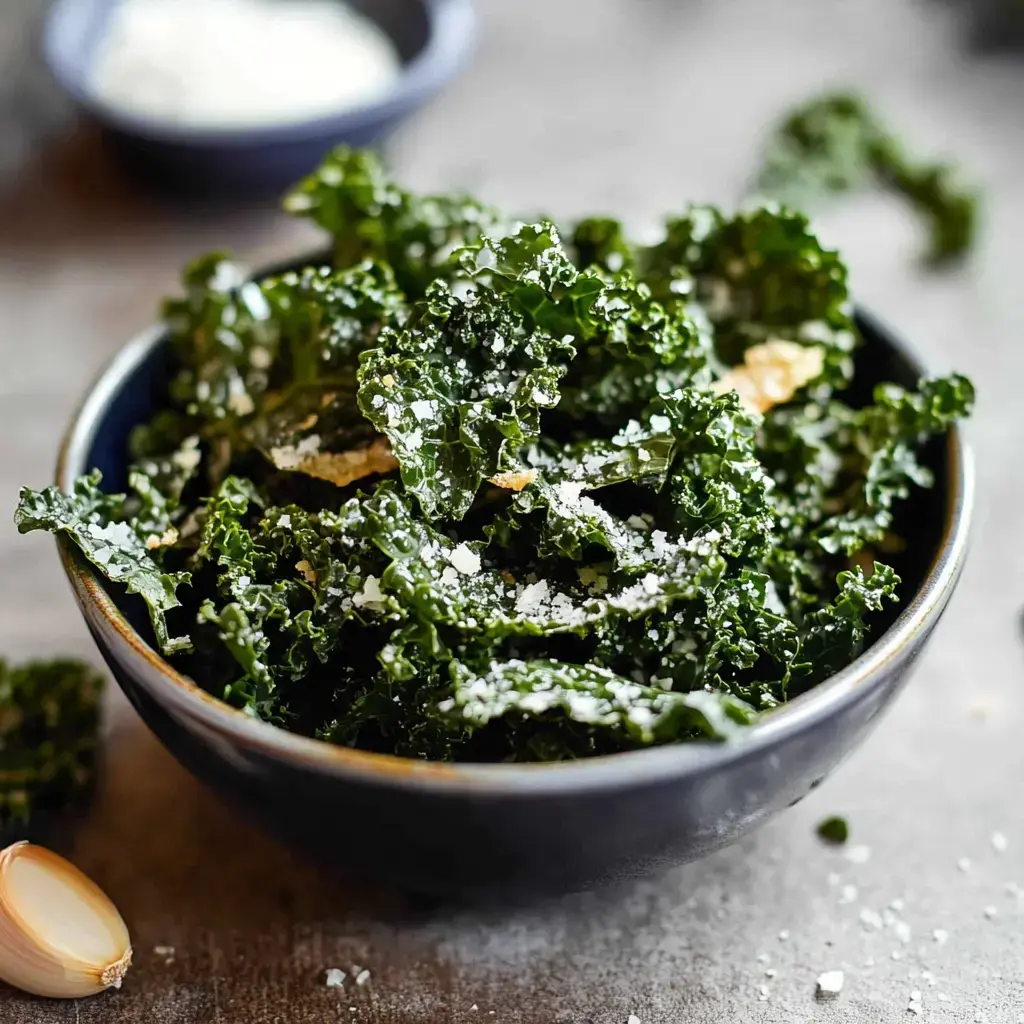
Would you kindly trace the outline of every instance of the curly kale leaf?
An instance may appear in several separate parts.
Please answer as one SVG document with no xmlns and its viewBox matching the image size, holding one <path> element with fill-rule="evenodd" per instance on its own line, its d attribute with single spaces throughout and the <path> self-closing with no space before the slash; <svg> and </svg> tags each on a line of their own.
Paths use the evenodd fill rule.
<svg viewBox="0 0 1024 1024">
<path fill-rule="evenodd" d="M 344 268 L 368 258 L 386 262 L 393 270 L 401 290 L 412 299 L 423 297 L 432 280 L 449 277 L 453 271 L 448 258 L 454 250 L 477 241 L 483 234 L 500 226 L 498 212 L 466 196 L 417 196 L 401 188 L 389 178 L 375 154 L 340 146 L 311 174 L 286 195 L 285 209 L 311 219 L 333 236 L 335 265 Z"/>
<path fill-rule="evenodd" d="M 274 448 L 330 454 L 365 445 L 374 437 L 354 406 L 357 354 L 374 342 L 383 327 L 401 325 L 409 311 L 388 267 L 368 261 L 344 270 L 311 267 L 260 282 L 245 281 L 240 270 L 217 253 L 194 263 L 185 274 L 186 297 L 167 302 L 165 312 L 181 368 L 171 386 L 172 397 L 185 409 L 190 426 L 212 445 L 210 480 L 216 485 L 231 459 L 256 446 L 271 459 Z M 167 432 L 137 438 L 152 457 L 152 442 Z M 318 475 L 332 480 L 336 467 L 325 463 Z M 166 430 L 176 427 L 180 421 L 170 421 Z"/>
<path fill-rule="evenodd" d="M 609 323 L 609 312 L 606 308 L 606 283 L 601 275 L 588 271 L 579 271 L 566 253 L 555 225 L 548 221 L 521 226 L 516 233 L 504 238 L 485 237 L 475 245 L 465 247 L 453 256 L 471 281 L 504 297 L 536 327 L 556 335 L 565 335 L 584 340 L 591 338 Z"/>
<path fill-rule="evenodd" d="M 315 384 L 351 383 L 351 374 L 359 352 L 372 343 L 383 327 L 400 324 L 408 316 L 408 307 L 388 265 L 369 260 L 337 271 L 327 267 L 308 267 L 263 281 L 260 286 L 282 341 L 275 373 L 293 389 Z"/>
<path fill-rule="evenodd" d="M 785 696 L 792 696 L 820 682 L 849 665 L 861 652 L 867 632 L 866 617 L 868 613 L 881 611 L 885 601 L 897 601 L 896 590 L 901 580 L 891 568 L 876 562 L 872 573 L 866 578 L 861 568 L 839 574 L 836 580 L 839 592 L 834 602 L 809 614 L 801 626 L 799 641 L 782 684 L 782 691 Z"/>
<path fill-rule="evenodd" d="M 678 455 L 665 492 L 671 497 L 671 521 L 688 535 L 713 533 L 722 538 L 723 551 L 731 555 L 746 553 L 749 558 L 762 551 L 775 526 L 768 497 L 772 485 L 757 457 L 754 419 L 741 407 L 735 393 L 719 397 L 689 389 L 682 389 L 659 399 L 652 408 L 660 410 L 649 417 L 652 427 L 668 427 L 676 437 Z"/>
<path fill-rule="evenodd" d="M 587 545 L 598 544 L 613 554 L 620 569 L 651 569 L 656 558 L 648 536 L 651 521 L 634 514 L 623 520 L 600 505 L 587 493 L 625 483 L 636 483 L 656 491 L 663 486 L 672 462 L 677 439 L 670 433 L 656 431 L 633 420 L 625 428 L 609 440 L 588 440 L 565 446 L 548 445 L 526 452 L 527 482 L 515 495 L 509 515 L 495 519 L 488 534 L 508 547 L 531 513 L 543 513 L 543 523 L 534 540 L 538 554 L 543 557 L 568 557 L 578 561 Z"/>
<path fill-rule="evenodd" d="M 580 462 L 573 462 L 573 448 L 542 469 L 538 479 L 518 494 L 513 504 L 520 513 L 546 508 L 546 519 L 538 539 L 540 554 L 580 559 L 587 545 L 599 544 L 613 554 L 618 569 L 633 572 L 658 572 L 678 557 L 687 537 L 709 536 L 728 555 L 761 548 L 774 524 L 766 497 L 770 484 L 755 456 L 755 421 L 740 408 L 734 395 L 718 397 L 691 389 L 681 389 L 654 402 L 643 426 L 634 422 L 609 442 L 585 442 L 578 446 Z M 633 514 L 626 522 L 616 517 L 586 493 L 624 480 L 647 481 L 660 489 L 667 476 L 674 536 Z"/>
<path fill-rule="evenodd" d="M 176 593 L 179 586 L 190 583 L 191 577 L 188 572 L 165 572 L 155 563 L 147 542 L 145 528 L 124 517 L 125 495 L 107 495 L 99 489 L 101 474 L 97 471 L 76 480 L 72 493 L 66 495 L 53 485 L 37 492 L 23 487 L 15 514 L 15 523 L 20 533 L 42 530 L 66 535 L 108 579 L 125 585 L 128 593 L 140 595 L 146 602 L 157 641 L 162 651 L 168 654 L 189 649 L 191 643 L 188 636 L 169 638 L 166 621 L 166 612 L 181 605 Z"/>
<path fill-rule="evenodd" d="M 521 579 L 484 564 L 485 547 L 481 541 L 455 541 L 415 516 L 410 500 L 390 481 L 384 481 L 364 504 L 366 519 L 363 531 L 392 561 L 376 584 L 382 601 L 394 602 L 394 606 L 433 629 L 454 627 L 463 638 L 499 640 L 504 637 L 600 633 L 617 619 L 642 616 L 695 596 L 701 588 L 715 585 L 726 568 L 714 542 L 701 538 L 674 544 L 669 558 L 667 549 L 640 579 L 608 577 L 599 585 L 596 579 L 584 583 L 575 572 L 576 580 L 554 585 L 530 571 Z"/>
<path fill-rule="evenodd" d="M 171 344 L 181 368 L 169 387 L 172 398 L 185 412 L 202 420 L 206 429 L 244 418 L 256 410 L 256 399 L 269 387 L 268 371 L 276 355 L 277 332 L 260 285 L 246 279 L 243 270 L 223 253 L 212 253 L 190 263 L 183 274 L 184 297 L 166 300 L 162 312 L 171 335 Z"/>
<path fill-rule="evenodd" d="M 317 664 L 325 665 L 343 640 L 345 623 L 352 620 L 364 625 L 374 622 L 382 610 L 371 569 L 381 574 L 386 563 L 357 529 L 364 520 L 357 500 L 348 501 L 338 513 L 312 514 L 298 506 L 260 510 L 257 496 L 237 478 L 227 478 L 214 498 L 208 501 L 198 559 L 218 565 L 217 590 L 228 600 L 223 604 L 208 599 L 200 611 L 201 622 L 214 625 L 243 673 L 228 684 L 225 696 L 266 719 L 280 718 L 285 713 L 282 687 L 303 680 Z"/>
<path fill-rule="evenodd" d="M 717 356 L 728 365 L 739 364 L 747 348 L 774 338 L 823 347 L 825 356 L 820 383 L 842 387 L 852 376 L 852 353 L 855 339 L 846 268 L 836 252 L 822 246 L 803 215 L 784 209 L 757 207 L 729 217 L 713 207 L 692 206 L 685 215 L 668 221 L 664 240 L 640 253 L 640 276 L 663 302 L 671 302 L 674 295 L 698 300 L 712 322 Z"/>
<path fill-rule="evenodd" d="M 929 487 L 932 483 L 931 473 L 918 462 L 916 451 L 927 437 L 943 433 L 956 421 L 970 414 L 975 398 L 971 382 L 958 374 L 949 377 L 921 381 L 918 392 L 909 392 L 895 385 L 880 385 L 875 390 L 875 403 L 851 414 L 848 426 L 841 437 L 849 446 L 846 470 L 851 482 L 842 498 L 844 510 L 825 520 L 814 532 L 814 538 L 826 552 L 851 554 L 866 545 L 880 542 L 892 525 L 895 506 L 909 495 L 911 485 Z"/>
<path fill-rule="evenodd" d="M 703 589 L 692 601 L 675 606 L 665 614 L 619 623 L 615 630 L 602 637 L 593 657 L 595 662 L 650 686 L 675 692 L 701 691 L 731 694 L 756 707 L 772 708 L 781 700 L 776 682 L 786 674 L 797 647 L 797 627 L 785 614 L 767 576 L 744 568 L 736 576 L 721 580 L 716 586 Z"/>
<path fill-rule="evenodd" d="M 705 370 L 710 352 L 710 340 L 690 305 L 678 304 L 669 309 L 654 299 L 650 289 L 625 272 L 613 276 L 593 269 L 580 272 L 570 260 L 553 223 L 524 224 L 513 236 L 502 239 L 487 238 L 455 255 L 467 276 L 479 287 L 489 289 L 506 298 L 537 327 L 572 341 L 579 355 L 570 364 L 558 415 L 575 417 L 595 413 L 611 421 L 627 408 L 636 409 L 655 395 L 694 381 Z"/>
<path fill-rule="evenodd" d="M 102 676 L 85 663 L 67 659 L 34 661 L 13 667 L 0 658 L 0 829 L 27 826 L 36 814 L 60 811 L 82 794 L 93 778 L 100 720 L 100 698 L 105 684 Z"/>
<path fill-rule="evenodd" d="M 705 692 L 678 693 L 642 685 L 595 666 L 570 664 L 548 659 L 526 661 L 515 659 L 501 663 L 493 662 L 481 673 L 455 661 L 451 666 L 455 694 L 442 703 L 441 710 L 477 727 L 506 715 L 539 716 L 555 714 L 597 729 L 612 729 L 640 745 L 680 740 L 698 735 L 720 740 L 730 738 L 755 719 L 753 710 L 742 701 L 727 694 Z"/>
<path fill-rule="evenodd" d="M 797 208 L 822 194 L 846 192 L 867 185 L 871 174 L 871 150 L 881 132 L 873 114 L 861 97 L 846 93 L 836 93 L 817 98 L 790 111 L 774 130 L 768 142 L 757 184 L 759 191 Z"/>
<path fill-rule="evenodd" d="M 470 507 L 483 480 L 517 468 L 517 452 L 539 438 L 540 412 L 558 403 L 558 383 L 574 350 L 569 342 L 527 327 L 522 317 L 499 302 L 491 291 L 459 299 L 436 283 L 418 319 L 403 329 L 383 331 L 376 347 L 364 352 L 360 358 L 358 403 L 365 417 L 388 438 L 406 488 L 416 496 L 428 518 L 460 520 Z"/>
<path fill-rule="evenodd" d="M 635 248 L 627 238 L 622 223 L 612 218 L 592 217 L 583 219 L 576 224 L 572 236 L 572 249 L 575 265 L 584 269 L 595 267 L 610 275 L 635 269 Z"/>
<path fill-rule="evenodd" d="M 262 500 L 250 480 L 229 475 L 221 484 L 216 494 L 205 501 L 199 546 L 193 558 L 194 565 L 199 567 L 208 562 L 212 562 L 222 569 L 222 590 L 229 591 L 236 580 L 255 576 L 259 570 L 269 567 L 269 554 L 256 543 L 247 526 L 250 504 L 262 505 Z"/>
<path fill-rule="evenodd" d="M 757 185 L 761 192 L 802 208 L 823 194 L 846 192 L 874 184 L 904 196 L 922 218 L 930 234 L 925 260 L 934 265 L 962 257 L 972 246 L 977 229 L 978 197 L 975 191 L 964 184 L 959 173 L 947 163 L 925 163 L 911 158 L 862 97 L 840 92 L 813 99 L 791 111 L 770 136 Z"/>
<path fill-rule="evenodd" d="M 578 419 L 592 415 L 609 424 L 620 424 L 658 396 L 686 386 L 707 386 L 716 363 L 710 326 L 702 312 L 691 303 L 671 303 L 667 306 L 654 299 L 649 286 L 623 273 L 609 283 L 599 301 L 605 318 L 601 333 L 583 345 L 563 384 L 559 415 Z"/>
<path fill-rule="evenodd" d="M 171 454 L 160 457 L 144 458 L 132 465 L 129 474 L 129 485 L 135 496 L 129 503 L 133 511 L 137 529 L 145 536 L 148 546 L 163 548 L 177 543 L 179 534 L 176 525 L 187 513 L 188 509 L 182 502 L 185 488 L 194 477 L 202 458 L 199 435 L 193 434 L 185 439 Z"/>
</svg>

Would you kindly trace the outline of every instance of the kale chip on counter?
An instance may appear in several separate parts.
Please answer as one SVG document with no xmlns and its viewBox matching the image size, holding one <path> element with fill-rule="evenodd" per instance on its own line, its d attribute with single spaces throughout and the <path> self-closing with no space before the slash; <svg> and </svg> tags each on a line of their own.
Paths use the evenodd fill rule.
<svg viewBox="0 0 1024 1024">
<path fill-rule="evenodd" d="M 923 443 L 970 411 L 973 389 L 962 376 L 923 381 L 917 391 L 881 385 L 869 405 L 843 401 L 856 376 L 857 338 L 843 261 L 816 239 L 804 215 L 763 205 L 732 214 L 696 204 L 667 220 L 661 239 L 643 247 L 613 218 L 590 218 L 563 233 L 552 221 L 520 224 L 466 197 L 416 197 L 392 181 L 372 155 L 341 148 L 287 197 L 287 208 L 310 217 L 332 235 L 332 261 L 254 282 L 220 252 L 200 259 L 184 272 L 184 295 L 164 306 L 175 370 L 165 408 L 132 434 L 127 494 L 105 494 L 96 473 L 70 493 L 24 491 L 16 517 L 20 529 L 62 532 L 111 580 L 148 601 L 158 646 L 213 694 L 269 723 L 338 744 L 435 760 L 555 760 L 701 738 L 725 740 L 856 658 L 901 581 L 879 556 L 894 546 L 899 503 L 932 481 L 917 457 Z"/>
<path fill-rule="evenodd" d="M 99 702 L 103 689 L 103 677 L 85 663 L 67 659 L 34 661 L 13 667 L 0 658 L 0 829 L 7 838 L 28 826 L 38 815 L 54 813 L 69 805 L 87 789 L 93 777 L 99 730 Z"/>
<path fill-rule="evenodd" d="M 929 232 L 925 261 L 936 266 L 961 258 L 972 246 L 977 232 L 978 196 L 950 163 L 914 160 L 863 99 L 850 93 L 835 93 L 816 98 L 794 109 L 781 121 L 770 138 L 757 184 L 759 192 L 801 207 L 828 193 L 842 193 L 873 185 L 903 196 L 919 215 Z"/>
</svg>

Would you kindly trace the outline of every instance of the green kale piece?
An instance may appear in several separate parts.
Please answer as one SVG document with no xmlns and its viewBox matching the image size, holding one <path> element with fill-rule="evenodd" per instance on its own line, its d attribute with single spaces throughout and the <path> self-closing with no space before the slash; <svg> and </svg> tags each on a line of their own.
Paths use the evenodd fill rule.
<svg viewBox="0 0 1024 1024">
<path fill-rule="evenodd" d="M 840 593 L 833 603 L 806 615 L 800 629 L 799 645 L 790 662 L 788 671 L 782 682 L 782 695 L 788 698 L 822 681 L 848 665 L 861 651 L 867 632 L 866 614 L 881 611 L 885 600 L 897 601 L 896 589 L 901 580 L 890 567 L 875 562 L 873 572 L 866 577 L 861 568 L 839 573 L 836 582 Z"/>
<path fill-rule="evenodd" d="M 171 386 L 172 397 L 198 424 L 199 435 L 212 444 L 210 481 L 215 487 L 232 459 L 255 446 L 272 461 L 275 448 L 284 452 L 280 461 L 300 462 L 303 452 L 342 452 L 368 443 L 373 437 L 354 404 L 356 362 L 359 351 L 373 344 L 383 327 L 401 324 L 409 314 L 405 299 L 396 287 L 390 267 L 368 261 L 339 271 L 315 266 L 259 282 L 245 281 L 241 270 L 216 253 L 194 263 L 185 274 L 186 296 L 166 303 L 165 314 L 181 368 Z"/>
<path fill-rule="evenodd" d="M 490 665 L 479 673 L 456 661 L 451 666 L 455 694 L 442 703 L 441 710 L 478 727 L 504 715 L 541 716 L 552 712 L 588 726 L 615 729 L 639 745 L 673 741 L 699 735 L 718 740 L 732 738 L 755 718 L 752 707 L 727 694 L 705 692 L 676 693 L 645 686 L 595 666 L 569 664 L 547 659 L 526 661 L 515 659 Z"/>
<path fill-rule="evenodd" d="M 484 548 L 482 542 L 456 542 L 412 517 L 407 501 L 392 487 L 382 483 L 369 504 L 368 526 L 376 544 L 394 560 L 381 579 L 386 592 L 392 592 L 424 622 L 457 627 L 465 636 L 495 639 L 508 636 L 537 636 L 575 633 L 581 635 L 600 633 L 615 619 L 644 615 L 680 600 L 691 599 L 702 587 L 711 586 L 720 579 L 726 566 L 714 540 L 702 538 L 665 543 L 660 551 L 649 552 L 648 570 L 640 579 L 612 576 L 603 587 L 584 582 L 574 571 L 575 580 L 555 585 L 529 571 L 522 581 L 483 564 Z"/>
<path fill-rule="evenodd" d="M 363 533 L 366 517 L 361 501 L 352 498 L 336 512 L 311 513 L 296 505 L 262 509 L 260 498 L 246 481 L 229 476 L 206 505 L 201 542 L 193 562 L 218 567 L 216 589 L 219 597 L 206 599 L 200 611 L 200 623 L 214 626 L 243 674 L 226 682 L 223 696 L 262 718 L 287 721 L 297 686 L 319 666 L 327 665 L 334 654 L 348 642 L 367 644 L 345 630 L 348 623 L 366 626 L 392 618 L 375 583 L 388 563 Z"/>
<path fill-rule="evenodd" d="M 9 828 L 23 828 L 39 813 L 56 812 L 73 803 L 88 788 L 94 773 L 100 717 L 99 705 L 105 679 L 90 666 L 71 659 L 32 661 L 13 667 L 0 658 L 0 827 L 10 839 Z"/>
<path fill-rule="evenodd" d="M 448 259 L 452 252 L 500 226 L 498 212 L 466 196 L 417 196 L 399 187 L 387 176 L 376 154 L 342 146 L 331 152 L 318 169 L 292 189 L 285 198 L 285 209 L 311 219 L 333 237 L 335 267 L 345 268 L 368 258 L 389 264 L 402 291 L 412 299 L 422 298 L 432 280 L 449 277 L 453 268 Z"/>
<path fill-rule="evenodd" d="M 54 485 L 39 491 L 22 488 L 14 521 L 20 533 L 42 530 L 66 535 L 108 579 L 125 585 L 128 593 L 141 595 L 148 606 L 153 629 L 160 649 L 166 654 L 187 650 L 190 646 L 189 636 L 169 638 L 165 616 L 167 611 L 180 606 L 176 591 L 179 586 L 190 583 L 189 572 L 165 572 L 157 564 L 148 548 L 145 526 L 124 518 L 125 495 L 107 495 L 100 490 L 101 474 L 95 470 L 91 475 L 78 478 L 70 495 L 63 493 Z"/>
<path fill-rule="evenodd" d="M 670 302 L 668 307 L 655 299 L 648 285 L 623 272 L 607 285 L 598 304 L 604 318 L 596 335 L 579 347 L 579 356 L 570 366 L 562 390 L 559 414 L 575 420 L 596 415 L 603 423 L 618 426 L 657 397 L 687 386 L 707 386 L 717 365 L 710 324 L 702 311 L 689 302 Z"/>
<path fill-rule="evenodd" d="M 851 380 L 855 334 L 845 266 L 835 251 L 822 247 L 804 215 L 783 209 L 756 207 L 729 217 L 713 207 L 693 206 L 682 216 L 667 221 L 665 239 L 640 252 L 640 279 L 649 284 L 655 296 L 663 302 L 697 299 L 713 325 L 715 349 L 720 360 L 729 365 L 739 364 L 748 348 L 775 338 L 823 348 L 824 364 L 819 383 L 837 387 Z"/>
<path fill-rule="evenodd" d="M 219 637 L 243 672 L 224 686 L 223 697 L 269 720 L 282 717 L 277 690 L 281 677 L 303 674 L 309 662 L 296 651 L 298 636 L 308 620 L 299 618 L 311 605 L 301 571 L 290 565 L 288 573 L 281 573 L 277 553 L 269 542 L 268 530 L 258 530 L 262 501 L 250 482 L 230 475 L 222 482 L 217 493 L 205 502 L 199 546 L 191 561 L 197 572 L 215 566 L 217 599 L 207 598 L 199 609 L 199 624 L 216 627 Z M 292 543 L 302 532 L 292 532 L 290 517 L 284 530 Z M 274 525 L 280 522 L 283 513 L 267 517 Z M 305 521 L 309 515 L 298 508 L 295 514 Z"/>
<path fill-rule="evenodd" d="M 453 262 L 457 262 L 471 281 L 504 297 L 527 318 L 534 328 L 587 341 L 610 324 L 615 311 L 607 308 L 607 285 L 602 275 L 589 271 L 578 271 L 562 245 L 558 229 L 550 220 L 521 226 L 515 233 L 504 238 L 485 236 L 477 244 L 465 247 L 453 255 Z"/>
<path fill-rule="evenodd" d="M 389 439 L 406 488 L 416 496 L 428 518 L 460 520 L 468 511 L 483 480 L 518 467 L 517 452 L 539 438 L 540 412 L 558 404 L 558 383 L 573 352 L 571 343 L 529 326 L 523 316 L 486 290 L 459 300 L 438 281 L 432 286 L 419 318 L 404 328 L 383 331 L 376 346 L 360 356 L 358 402 L 364 416 Z"/>
<path fill-rule="evenodd" d="M 198 258 L 186 268 L 183 277 L 185 296 L 165 301 L 162 313 L 171 335 L 171 344 L 180 368 L 170 387 L 171 398 L 189 415 L 199 418 L 208 432 L 254 413 L 257 399 L 269 386 L 269 370 L 276 353 L 277 333 L 268 304 L 258 284 L 246 280 L 244 271 L 220 251 Z"/>
<path fill-rule="evenodd" d="M 132 465 L 129 475 L 129 485 L 135 496 L 128 504 L 134 515 L 137 530 L 158 547 L 166 547 L 178 541 L 178 531 L 175 525 L 187 514 L 188 508 L 181 503 L 185 488 L 195 475 L 202 458 L 199 435 L 194 434 L 186 438 L 170 455 L 144 458 Z"/>
<path fill-rule="evenodd" d="M 635 254 L 634 247 L 627 238 L 622 223 L 612 218 L 592 217 L 583 219 L 576 224 L 572 236 L 572 248 L 575 264 L 584 269 L 595 267 L 610 275 L 616 275 L 623 271 L 632 271 L 635 265 Z"/>
<path fill-rule="evenodd" d="M 816 98 L 791 110 L 774 130 L 768 142 L 757 184 L 760 191 L 799 209 L 807 200 L 823 194 L 847 192 L 864 186 L 870 178 L 872 149 L 881 133 L 875 117 L 863 99 L 850 93 L 835 93 Z"/>
<path fill-rule="evenodd" d="M 382 328 L 402 323 L 408 314 L 408 306 L 389 265 L 369 260 L 340 270 L 323 267 L 308 267 L 263 281 L 260 286 L 281 339 L 281 350 L 275 372 L 291 388 L 301 388 L 313 384 L 351 384 L 351 372 L 359 352 L 373 343 Z"/>
<path fill-rule="evenodd" d="M 849 827 L 845 818 L 838 816 L 832 816 L 821 820 L 816 829 L 816 833 L 824 842 L 836 845 L 843 845 L 849 838 Z"/>
<path fill-rule="evenodd" d="M 962 257 L 973 245 L 977 230 L 978 194 L 962 182 L 960 174 L 947 163 L 922 163 L 911 158 L 863 99 L 853 94 L 837 93 L 813 99 L 791 111 L 776 128 L 768 143 L 758 183 L 759 192 L 800 207 L 824 194 L 846 192 L 873 184 L 903 195 L 919 214 L 929 230 L 926 262 L 937 265 Z"/>
<path fill-rule="evenodd" d="M 848 437 L 842 438 L 851 449 L 846 470 L 851 480 L 843 497 L 844 509 L 824 521 L 814 532 L 814 538 L 826 552 L 852 554 L 865 545 L 880 542 L 892 524 L 895 506 L 908 497 L 911 485 L 930 487 L 932 482 L 931 473 L 917 461 L 916 451 L 927 437 L 943 433 L 956 421 L 970 414 L 975 398 L 971 382 L 958 374 L 949 377 L 921 381 L 918 392 L 909 392 L 895 385 L 880 385 L 874 390 L 875 403 L 849 415 Z"/>
<path fill-rule="evenodd" d="M 732 694 L 754 707 L 771 709 L 783 699 L 777 682 L 785 675 L 797 649 L 798 628 L 786 615 L 766 575 L 744 568 L 739 574 L 702 589 L 691 601 L 675 605 L 664 613 L 622 622 L 601 638 L 593 657 L 594 662 L 648 685 L 675 692 L 703 691 Z"/>
<path fill-rule="evenodd" d="M 612 423 L 629 408 L 637 410 L 653 397 L 698 379 L 709 363 L 710 337 L 695 317 L 695 309 L 679 302 L 669 309 L 653 298 L 651 289 L 627 272 L 609 275 L 597 269 L 577 270 L 563 246 L 557 228 L 548 221 L 521 227 L 513 236 L 498 240 L 488 237 L 454 255 L 471 282 L 505 296 L 536 326 L 573 343 L 576 352 L 562 390 L 559 414 L 577 418 L 594 412 Z"/>
<path fill-rule="evenodd" d="M 672 503 L 671 520 L 688 535 L 701 533 L 722 538 L 723 550 L 731 555 L 759 553 L 775 526 L 767 496 L 771 485 L 757 457 L 755 443 L 756 421 L 743 407 L 734 392 L 718 397 L 691 389 L 681 389 L 654 402 L 650 423 L 657 428 L 667 424 L 675 435 L 679 454 L 667 487 Z"/>
</svg>

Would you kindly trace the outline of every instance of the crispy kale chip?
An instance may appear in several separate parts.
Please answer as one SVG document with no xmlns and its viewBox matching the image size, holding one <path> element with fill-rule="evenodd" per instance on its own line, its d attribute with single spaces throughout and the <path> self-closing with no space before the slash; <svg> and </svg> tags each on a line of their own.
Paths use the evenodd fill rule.
<svg viewBox="0 0 1024 1024">
<path fill-rule="evenodd" d="M 23 487 L 15 514 L 15 523 L 20 533 L 42 530 L 66 535 L 110 581 L 125 585 L 128 593 L 142 596 L 149 608 L 152 625 L 160 648 L 166 654 L 187 650 L 191 643 L 187 636 L 169 637 L 165 616 L 168 611 L 179 606 L 177 587 L 190 582 L 189 572 L 166 572 L 156 562 L 153 553 L 161 545 L 161 538 L 147 533 L 145 521 L 125 518 L 125 495 L 108 495 L 100 490 L 101 477 L 98 471 L 77 480 L 72 493 L 66 495 L 53 485 L 39 492 Z"/>
<path fill-rule="evenodd" d="M 389 178 L 376 157 L 370 152 L 340 147 L 325 159 L 321 166 L 289 192 L 285 200 L 286 210 L 310 218 L 332 236 L 335 266 L 347 267 L 369 258 L 389 264 L 402 291 L 414 300 L 422 297 L 431 281 L 445 277 L 453 270 L 447 259 L 455 249 L 478 240 L 484 234 L 501 226 L 498 212 L 466 196 L 419 196 L 406 191 Z"/>
<path fill-rule="evenodd" d="M 659 298 L 671 304 L 674 296 L 694 297 L 713 324 L 715 349 L 719 360 L 728 365 L 740 364 L 751 347 L 780 338 L 824 352 L 820 373 L 810 381 L 836 387 L 846 384 L 852 376 L 852 355 L 855 339 L 846 268 L 836 252 L 822 246 L 803 214 L 760 206 L 729 217 L 714 208 L 693 206 L 684 215 L 668 221 L 665 239 L 641 252 L 642 275 Z"/>
<path fill-rule="evenodd" d="M 558 403 L 558 383 L 573 352 L 572 342 L 547 334 L 487 290 L 459 300 L 439 281 L 430 288 L 419 318 L 403 329 L 385 331 L 374 348 L 367 350 L 360 359 L 358 403 L 363 415 L 388 439 L 398 461 L 405 486 L 418 498 L 427 517 L 460 520 L 470 507 L 483 480 L 517 468 L 517 452 L 538 439 L 541 411 Z"/>
<path fill-rule="evenodd" d="M 701 690 L 679 693 L 639 684 L 596 666 L 571 664 L 543 659 L 528 661 L 513 660 L 491 664 L 483 675 L 476 674 L 459 663 L 453 663 L 454 693 L 440 708 L 478 727 L 509 713 L 538 717 L 554 711 L 584 725 L 620 730 L 640 744 L 674 741 L 700 735 L 715 739 L 728 739 L 753 720 L 753 710 L 740 700 L 723 693 L 711 693 Z"/>
<path fill-rule="evenodd" d="M 962 181 L 959 173 L 948 163 L 926 163 L 912 159 L 861 97 L 839 92 L 814 99 L 790 112 L 775 130 L 768 143 L 757 185 L 759 191 L 799 208 L 829 193 L 842 193 L 872 185 L 888 189 L 904 197 L 919 214 L 928 230 L 927 262 L 937 265 L 964 257 L 974 243 L 977 227 L 978 195 Z"/>
<path fill-rule="evenodd" d="M 24 830 L 38 814 L 57 812 L 72 803 L 87 789 L 93 777 L 99 730 L 99 704 L 104 684 L 103 677 L 85 663 L 68 659 L 34 661 L 13 667 L 0 658 L 0 828 L 7 839 L 13 838 L 11 830 Z"/>
<path fill-rule="evenodd" d="M 847 385 L 875 383 L 854 375 L 857 337 L 842 260 L 820 244 L 802 215 L 767 205 L 730 214 L 696 205 L 667 221 L 661 240 L 641 247 L 611 218 L 591 218 L 564 236 L 550 220 L 504 227 L 498 215 L 467 198 L 417 197 L 393 183 L 371 154 L 338 150 L 286 200 L 329 230 L 332 260 L 252 282 L 218 253 L 186 270 L 184 297 L 166 304 L 173 371 L 166 408 L 131 434 L 128 496 L 104 495 L 97 476 L 81 479 L 72 494 L 25 491 L 16 517 L 20 528 L 65 532 L 103 573 L 149 601 L 157 642 L 208 691 L 264 721 L 333 743 L 421 758 L 476 760 L 564 759 L 694 739 L 731 740 L 763 714 L 851 664 L 898 597 L 899 576 L 878 558 L 899 551 L 902 512 L 914 491 L 932 485 L 925 445 L 971 411 L 974 390 L 962 376 L 925 380 L 916 391 L 881 383 L 869 403 L 844 403 Z M 165 620 L 183 584 L 191 639 L 169 640 Z"/>
</svg>

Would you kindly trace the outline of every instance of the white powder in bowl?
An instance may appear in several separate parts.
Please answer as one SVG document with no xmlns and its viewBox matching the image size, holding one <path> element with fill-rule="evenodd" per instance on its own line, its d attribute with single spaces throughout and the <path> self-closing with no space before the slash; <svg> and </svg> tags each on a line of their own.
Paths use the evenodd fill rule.
<svg viewBox="0 0 1024 1024">
<path fill-rule="evenodd" d="M 400 59 L 389 36 L 375 23 L 338 0 L 124 0 L 112 11 L 108 31 L 91 68 L 90 83 L 94 96 L 124 111 L 183 126 L 228 129 L 273 125 L 308 120 L 373 102 L 392 89 L 400 71 Z"/>
</svg>

